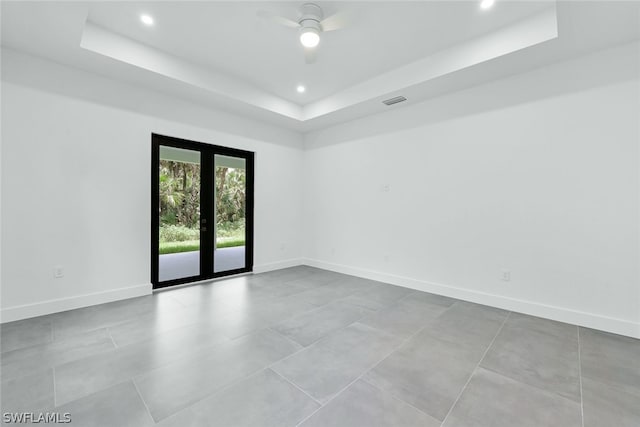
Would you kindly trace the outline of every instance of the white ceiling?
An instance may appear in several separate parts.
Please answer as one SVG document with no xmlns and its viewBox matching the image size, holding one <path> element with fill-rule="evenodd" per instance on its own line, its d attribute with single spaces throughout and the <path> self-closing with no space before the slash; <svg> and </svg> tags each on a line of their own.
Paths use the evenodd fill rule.
<svg viewBox="0 0 640 427">
<path fill-rule="evenodd" d="M 521 20 L 548 6 L 539 2 L 517 2 L 501 5 L 490 13 L 480 10 L 477 1 L 451 1 L 445 2 L 342 3 L 334 2 L 317 2 L 328 16 L 336 12 L 347 14 L 350 25 L 343 30 L 323 34 L 316 64 L 306 64 L 296 31 L 256 17 L 257 10 L 265 10 L 294 19 L 298 18 L 298 6 L 303 2 L 239 2 L 231 3 L 189 2 L 179 6 L 174 3 L 128 4 L 101 3 L 90 7 L 89 19 L 100 26 L 204 67 L 237 77 L 272 94 L 298 104 L 305 104 L 328 96 L 355 84 L 452 46 Z M 138 17 L 143 11 L 154 17 L 156 24 L 152 28 L 141 25 Z M 297 83 L 304 83 L 309 90 L 302 95 L 296 92 Z"/>
<path fill-rule="evenodd" d="M 278 26 L 258 18 L 257 11 L 264 10 L 296 19 L 301 2 L 218 2 L 2 2 L 2 45 L 83 69 L 142 85 L 201 103 L 304 131 L 396 107 L 386 107 L 379 102 L 389 96 L 401 94 L 409 98 L 409 103 L 602 48 L 640 38 L 640 2 L 577 2 L 531 1 L 498 0 L 491 10 L 480 10 L 478 1 L 448 1 L 318 2 L 328 16 L 338 11 L 348 17 L 349 25 L 344 29 L 322 35 L 316 64 L 305 64 L 296 30 Z M 152 27 L 143 26 L 138 18 L 142 12 L 153 16 L 155 23 Z M 299 95 L 295 89 L 298 84 L 305 84 L 307 92 Z"/>
</svg>

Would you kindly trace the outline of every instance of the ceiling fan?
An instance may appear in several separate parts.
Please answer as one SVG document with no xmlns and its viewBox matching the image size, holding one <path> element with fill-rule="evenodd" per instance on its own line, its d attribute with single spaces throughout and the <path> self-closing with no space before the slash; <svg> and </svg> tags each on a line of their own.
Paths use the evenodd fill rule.
<svg viewBox="0 0 640 427">
<path fill-rule="evenodd" d="M 325 18 L 321 7 L 313 3 L 305 3 L 300 8 L 300 17 L 296 20 L 276 15 L 264 10 L 258 11 L 258 16 L 276 23 L 280 25 L 298 30 L 300 42 L 304 48 L 306 63 L 313 63 L 316 59 L 316 51 L 322 33 L 337 30 L 343 28 L 346 23 L 344 16 L 338 13 Z"/>
</svg>

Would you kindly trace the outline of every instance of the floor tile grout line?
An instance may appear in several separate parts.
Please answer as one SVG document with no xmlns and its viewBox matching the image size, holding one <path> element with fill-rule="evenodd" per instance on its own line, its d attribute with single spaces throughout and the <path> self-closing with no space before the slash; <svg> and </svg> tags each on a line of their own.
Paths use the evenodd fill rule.
<svg viewBox="0 0 640 427">
<path fill-rule="evenodd" d="M 335 299 L 329 301 L 319 306 L 319 307 L 323 307 L 331 303 L 335 303 L 336 302 L 341 301 L 354 295 L 361 291 L 371 288 L 368 286 L 349 290 L 349 293 L 341 296 Z M 339 283 L 339 279 L 328 283 L 324 285 L 320 285 L 316 287 L 302 291 L 293 295 L 299 295 L 321 288 L 338 283 Z"/>
<path fill-rule="evenodd" d="M 581 422 L 582 427 L 584 427 L 584 406 L 583 393 L 582 374 L 581 351 L 580 330 L 580 326 L 576 325 L 577 334 L 578 338 L 578 360 L 579 374 L 580 396 Z"/>
<path fill-rule="evenodd" d="M 56 407 L 60 407 L 85 399 L 109 389 L 116 387 L 133 380 L 133 377 L 129 377 L 110 385 L 107 387 L 97 390 L 91 392 L 91 393 L 62 402 Z"/>
<path fill-rule="evenodd" d="M 369 313 L 361 313 L 360 317 L 354 320 L 350 323 L 342 326 L 332 331 L 321 337 L 315 341 L 305 346 L 282 333 L 278 331 L 275 327 L 280 324 L 286 322 L 295 318 L 296 316 L 285 319 L 281 322 L 276 323 L 265 328 L 283 337 L 299 346 L 304 347 L 300 350 L 310 347 L 323 340 L 327 337 L 332 334 L 343 330 L 351 326 L 356 323 L 358 323 L 366 317 L 373 314 L 377 313 L 377 311 L 372 311 Z M 300 316 L 317 311 L 315 309 L 310 311 L 300 314 Z M 323 308 L 336 301 L 333 301 L 323 306 L 318 307 L 318 309 Z M 380 330 L 369 325 L 365 325 L 376 329 Z M 363 310 L 367 310 L 369 309 L 363 308 L 359 308 Z M 287 358 L 294 354 L 286 357 Z M 386 332 L 381 330 L 382 332 Z"/>
<path fill-rule="evenodd" d="M 227 390 L 235 386 L 243 381 L 245 381 L 267 369 L 266 367 L 264 368 L 260 368 L 234 380 L 219 389 L 212 392 L 204 396 L 198 398 L 186 406 L 167 416 L 156 422 L 153 418 L 155 424 L 159 423 L 184 411 L 188 410 L 192 407 L 209 398 Z M 143 376 L 144 375 L 139 375 L 129 379 L 135 383 L 135 379 Z M 139 392 L 143 401 L 144 402 L 141 392 Z"/>
<path fill-rule="evenodd" d="M 431 326 L 433 322 L 451 309 L 455 304 L 450 305 L 452 306 L 447 307 L 440 313 L 435 317 L 431 319 L 422 326 L 416 330 L 413 334 L 409 335 L 406 339 L 402 341 L 394 351 L 386 356 L 375 365 L 372 369 L 376 367 L 377 365 L 381 363 L 387 358 L 394 352 L 399 349 L 403 346 L 409 341 L 426 329 Z M 366 325 L 370 327 L 386 333 L 388 333 L 372 326 Z"/>
<path fill-rule="evenodd" d="M 168 295 L 169 299 L 176 302 L 180 307 L 180 310 L 187 309 L 188 309 L 188 306 L 183 302 L 179 300 L 180 299 L 175 297 L 177 296 Z"/>
<path fill-rule="evenodd" d="M 11 348 L 8 350 L 5 349 L 6 344 L 0 346 L 0 354 L 4 355 L 9 353 L 28 349 L 33 348 L 40 346 L 49 345 L 53 344 L 55 340 L 55 337 L 53 329 L 53 325 L 50 321 L 49 323 L 51 326 L 51 341 L 47 341 L 32 343 L 22 346 L 15 348 Z M 3 336 L 2 331 L 6 324 L 0 324 L 0 337 Z M 15 322 L 19 322 L 23 320 L 30 320 L 34 318 L 28 318 L 26 319 L 19 320 Z"/>
<path fill-rule="evenodd" d="M 303 347 L 288 355 L 283 358 L 276 361 L 267 366 L 266 368 L 271 368 L 277 364 L 286 360 L 307 349 L 311 348 L 315 346 L 329 336 L 330 334 L 326 335 L 312 343 L 307 346 L 303 346 L 286 336 L 269 326 L 261 330 L 270 330 L 278 335 L 283 337 L 297 345 Z M 341 331 L 353 325 L 353 324 L 358 323 L 360 319 L 355 321 L 331 332 L 331 334 Z M 252 332 L 254 333 L 258 331 Z"/>
<path fill-rule="evenodd" d="M 321 305 L 317 306 L 314 304 L 306 303 L 313 306 L 312 310 L 305 311 L 300 313 L 283 319 L 273 324 L 268 326 L 268 328 L 271 328 L 278 325 L 278 324 L 286 322 L 299 317 L 313 313 L 321 309 L 325 308 L 330 305 L 340 300 L 332 300 Z M 285 298 L 295 296 L 301 294 L 300 293 L 296 294 L 288 295 L 280 297 L 275 298 Z"/>
<path fill-rule="evenodd" d="M 272 365 L 260 368 L 259 368 L 245 375 L 235 379 L 217 390 L 197 399 L 186 406 L 167 416 L 156 423 L 156 424 L 176 415 L 177 414 L 187 410 L 205 400 L 226 391 L 242 382 L 250 379 L 269 369 L 277 375 L 282 376 L 270 367 Z M 143 376 L 141 375 L 129 379 L 135 383 L 135 379 Z M 139 392 L 143 401 L 142 394 Z M 313 397 L 312 399 L 317 402 Z"/>
<path fill-rule="evenodd" d="M 390 308 L 395 307 L 403 301 L 410 297 L 410 296 L 414 295 L 420 291 L 417 291 L 409 288 L 405 288 L 405 289 L 409 289 L 409 292 L 397 299 L 392 301 L 389 305 L 384 306 L 376 311 L 377 312 L 381 311 L 382 310 Z M 396 285 L 391 285 L 394 286 Z"/>
<path fill-rule="evenodd" d="M 279 362 L 307 348 L 308 347 L 302 347 L 293 353 L 268 365 L 250 372 L 234 380 L 220 389 L 199 399 L 186 407 L 189 407 L 210 396 L 235 385 L 240 382 L 255 375 L 261 371 L 268 369 Z M 153 372 L 178 362 L 184 358 L 181 358 L 170 362 L 167 362 L 132 377 L 126 379 L 116 384 L 110 385 L 87 395 L 85 395 L 72 400 L 77 400 L 85 397 L 113 386 L 130 380 L 135 382 L 136 378 L 140 378 Z M 223 342 L 212 344 L 212 345 L 197 352 L 196 355 L 185 356 L 185 358 L 196 357 L 203 354 L 212 348 L 225 343 Z M 251 332 L 252 335 L 260 331 L 269 330 L 275 333 L 279 336 L 281 335 L 277 331 L 273 331 L 269 328 L 264 328 L 260 330 Z M 234 340 L 228 338 L 229 342 Z M 112 349 L 109 351 L 114 351 L 117 349 Z M 138 389 L 139 394 L 142 395 Z"/>
<path fill-rule="evenodd" d="M 145 376 L 171 365 L 178 363 L 187 359 L 195 359 L 205 354 L 206 352 L 219 345 L 232 341 L 227 338 L 227 341 L 216 342 L 205 347 L 192 354 L 184 356 L 174 360 L 167 361 L 146 370 L 142 371 L 137 374 L 95 390 L 88 394 L 82 395 L 73 399 L 69 402 L 83 398 L 107 389 L 119 384 Z M 67 362 L 57 366 L 62 366 L 79 362 L 84 359 L 79 359 Z M 115 352 L 127 346 L 107 350 L 105 353 Z M 102 353 L 89 356 L 90 357 L 94 357 L 104 355 Z M 132 346 L 137 344 L 128 344 Z"/>
<path fill-rule="evenodd" d="M 231 387 L 242 381 L 243 381 L 253 376 L 262 371 L 270 368 L 277 363 L 305 349 L 307 347 L 303 347 L 295 352 L 266 366 L 260 368 L 250 372 L 234 380 L 220 389 L 213 392 L 197 400 L 176 412 L 177 413 L 207 398 Z M 146 407 L 146 403 L 135 381 L 140 378 L 152 372 L 163 368 L 174 363 L 179 362 L 182 358 L 181 359 L 159 365 L 148 371 L 146 371 L 117 383 L 93 392 L 88 395 L 81 396 L 73 400 L 77 400 L 130 380 L 134 382 L 134 383 Z M 198 354 L 203 354 L 208 350 L 223 343 L 217 343 L 209 347 L 198 352 Z M 280 335 L 277 331 L 272 331 L 277 334 Z M 263 330 L 270 329 L 265 327 Z M 256 333 L 259 331 L 255 331 L 251 333 Z M 171 416 L 175 415 L 175 413 L 170 415 Z M 230 338 L 229 341 L 233 341 Z"/>
<path fill-rule="evenodd" d="M 370 368 L 363 373 L 358 379 L 359 379 L 382 363 L 394 353 L 404 346 L 408 342 L 418 335 L 431 326 L 434 321 L 452 308 L 457 303 L 455 303 L 448 307 L 447 307 L 439 314 L 434 318 L 429 320 L 426 324 L 421 327 L 398 345 L 398 347 L 393 350 L 382 359 Z M 414 407 L 413 405 L 389 391 L 384 390 L 376 385 L 375 386 L 380 389 L 384 391 L 396 399 L 416 409 L 432 418 L 438 419 L 424 411 Z M 370 384 L 375 385 L 369 381 L 363 380 Z M 340 394 L 344 389 L 339 392 Z M 354 382 L 358 380 L 356 379 Z"/>
<path fill-rule="evenodd" d="M 387 354 L 379 361 L 373 364 L 362 372 L 359 376 L 352 381 L 333 395 L 330 399 L 325 402 L 323 406 L 327 405 L 355 383 L 359 380 L 370 371 L 380 364 L 412 338 L 425 328 L 428 326 L 425 326 L 417 332 L 402 342 L 395 348 Z M 298 426 L 300 425 L 312 416 L 322 408 L 317 408 L 319 409 L 315 411 L 306 418 L 296 425 Z"/>
<path fill-rule="evenodd" d="M 554 391 L 542 388 L 538 385 L 532 384 L 508 375 L 504 372 L 500 372 L 490 367 L 483 366 L 482 369 L 483 369 L 511 381 L 515 382 L 533 389 L 538 392 L 549 396 L 555 399 L 559 399 L 577 405 L 579 405 L 580 402 L 569 397 L 560 394 Z"/>
<path fill-rule="evenodd" d="M 120 348 L 119 347 L 115 341 L 112 335 L 109 327 L 105 328 L 107 333 L 115 348 L 116 349 Z"/>
<path fill-rule="evenodd" d="M 315 411 L 310 414 L 296 425 L 296 427 L 300 426 L 303 423 L 310 418 L 322 408 L 327 405 L 335 399 L 356 382 L 366 375 L 370 371 L 372 370 L 398 350 L 403 346 L 409 341 L 420 333 L 428 327 L 429 327 L 431 322 L 429 322 L 420 328 L 414 333 L 400 343 L 388 353 L 378 361 L 373 364 L 362 372 L 359 376 L 352 381 L 346 386 L 337 392 L 319 408 Z M 443 313 L 449 309 L 447 308 Z"/>
<path fill-rule="evenodd" d="M 289 337 L 284 334 L 273 328 L 273 326 L 269 326 L 264 329 L 276 334 L 277 335 L 285 339 L 289 342 L 293 344 L 297 347 L 302 347 L 296 351 L 296 353 L 299 351 L 304 349 L 308 347 L 301 344 Z M 311 345 L 314 343 L 310 344 Z M 290 356 L 285 356 L 288 357 Z M 280 359 L 283 360 L 285 359 Z"/>
<path fill-rule="evenodd" d="M 246 380 L 268 369 L 272 370 L 276 374 L 282 377 L 283 376 L 271 368 L 276 364 L 304 350 L 309 347 L 302 347 L 293 353 L 266 366 L 257 369 L 237 378 L 219 389 L 209 394 L 198 399 L 187 406 L 170 415 L 166 419 L 178 413 L 189 408 L 198 403 L 210 397 L 218 394 L 236 385 L 241 382 Z M 137 387 L 135 380 L 153 371 L 154 370 L 129 378 L 134 382 L 143 401 L 142 394 Z M 282 337 L 282 334 L 268 327 L 261 329 L 263 331 L 268 330 Z M 311 396 L 310 397 L 316 402 L 322 404 Z M 252 332 L 257 334 L 260 330 Z M 285 338 L 295 343 L 295 342 L 283 336 Z M 283 377 L 286 381 L 290 382 L 289 380 Z M 293 382 L 292 384 L 298 388 Z M 308 395 L 306 391 L 304 395 Z M 296 345 L 300 345 L 297 342 Z"/>
<path fill-rule="evenodd" d="M 429 414 L 423 410 L 404 400 L 395 395 L 389 391 L 384 389 L 370 381 L 365 378 L 361 380 L 385 394 L 387 394 L 392 398 L 420 412 L 437 421 L 440 421 L 433 416 Z"/>
<path fill-rule="evenodd" d="M 147 413 L 151 419 L 153 421 L 154 425 L 158 423 L 154 418 L 146 402 L 143 397 L 141 392 L 135 380 L 135 378 L 130 378 L 131 383 L 132 382 L 135 389 L 147 412 Z"/>
<path fill-rule="evenodd" d="M 453 403 L 450 408 L 448 412 L 442 421 L 441 426 L 444 426 L 447 419 L 450 415 L 461 397 L 466 389 L 468 385 L 484 359 L 492 347 L 507 321 L 510 316 L 512 312 L 508 312 L 493 338 L 485 350 L 481 358 L 476 365 L 474 369 L 469 376 L 465 384 Z"/>
<path fill-rule="evenodd" d="M 136 316 L 117 321 L 112 323 L 110 322 L 103 324 L 84 330 L 77 331 L 71 334 L 58 339 L 60 341 L 77 337 L 81 335 L 90 333 L 98 331 L 102 329 L 106 329 L 114 327 L 123 325 L 130 322 L 134 320 L 138 317 L 141 317 L 145 315 L 136 315 Z"/>
<path fill-rule="evenodd" d="M 320 401 L 315 398 L 296 384 L 278 372 L 270 368 L 264 368 L 270 370 L 297 389 L 317 403 L 322 407 L 325 406 Z"/>
<path fill-rule="evenodd" d="M 53 390 L 54 408 L 57 407 L 57 402 L 56 387 L 56 383 L 55 366 L 53 366 L 51 367 L 52 371 L 52 376 Z"/>
<path fill-rule="evenodd" d="M 557 391 L 544 388 L 541 386 L 528 381 L 506 373 L 498 370 L 491 367 L 484 366 L 482 368 L 495 374 L 510 380 L 523 384 L 527 386 L 535 389 L 538 391 L 554 397 L 560 399 L 576 404 L 580 404 L 577 400 L 570 397 L 562 394 Z M 582 379 L 579 377 L 580 383 Z M 575 324 L 570 326 L 576 326 Z"/>
<path fill-rule="evenodd" d="M 462 302 L 464 301 L 455 298 L 444 295 L 437 294 L 412 288 L 404 288 L 414 292 L 409 292 L 398 300 L 395 302 L 400 302 L 418 294 L 425 294 L 437 297 L 445 298 L 450 300 L 453 302 L 448 306 L 426 301 L 423 301 L 424 304 L 432 305 L 437 307 L 441 307 L 447 309 L 449 308 L 458 302 Z M 394 286 L 403 287 L 396 285 L 391 285 Z"/>
<path fill-rule="evenodd" d="M 290 354 L 270 364 L 263 369 L 265 369 L 269 368 L 270 369 L 272 368 L 279 363 L 284 361 L 296 355 L 301 352 L 314 346 L 319 342 L 322 340 L 319 340 L 306 347 L 302 346 L 301 348 Z M 274 331 L 277 335 L 283 335 L 276 331 Z M 271 369 L 275 372 L 278 372 L 274 370 L 276 369 Z M 295 343 L 299 346 L 301 344 Z"/>
</svg>

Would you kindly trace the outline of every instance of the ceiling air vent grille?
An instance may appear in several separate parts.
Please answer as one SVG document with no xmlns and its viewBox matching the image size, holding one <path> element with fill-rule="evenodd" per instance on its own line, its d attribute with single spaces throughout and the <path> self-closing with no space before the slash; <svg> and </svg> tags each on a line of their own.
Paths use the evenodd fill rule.
<svg viewBox="0 0 640 427">
<path fill-rule="evenodd" d="M 398 97 L 391 98 L 383 101 L 383 103 L 389 106 L 395 104 L 406 101 L 408 99 L 403 96 L 396 96 Z"/>
</svg>

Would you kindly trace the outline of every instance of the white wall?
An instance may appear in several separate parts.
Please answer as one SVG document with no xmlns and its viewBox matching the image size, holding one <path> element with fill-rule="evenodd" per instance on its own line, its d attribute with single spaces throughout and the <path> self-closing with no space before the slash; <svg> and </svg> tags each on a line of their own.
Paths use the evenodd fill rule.
<svg viewBox="0 0 640 427">
<path fill-rule="evenodd" d="M 640 337 L 640 199 L 639 163 L 640 117 L 639 44 L 632 44 L 422 103 L 309 134 L 306 139 L 305 176 L 306 257 L 309 264 L 523 312 Z M 511 281 L 501 281 L 502 269 L 511 270 Z"/>
<path fill-rule="evenodd" d="M 10 51 L 3 51 L 2 112 L 2 299 L 2 322 L 10 320 L 143 294 L 150 293 L 150 165 L 152 132 L 256 151 L 255 216 L 255 270 L 260 271 L 299 263 L 301 254 L 302 144 L 298 134 L 200 107 Z M 53 279 L 54 265 L 64 265 L 65 278 Z M 209 127 L 184 124 L 184 113 L 191 113 L 190 120 L 198 120 Z M 72 85 L 73 98 L 59 94 Z M 97 103 L 103 93 L 110 106 Z M 263 134 L 268 141 L 256 139 L 256 134 Z M 168 120 L 174 114 L 182 123 Z"/>
</svg>

